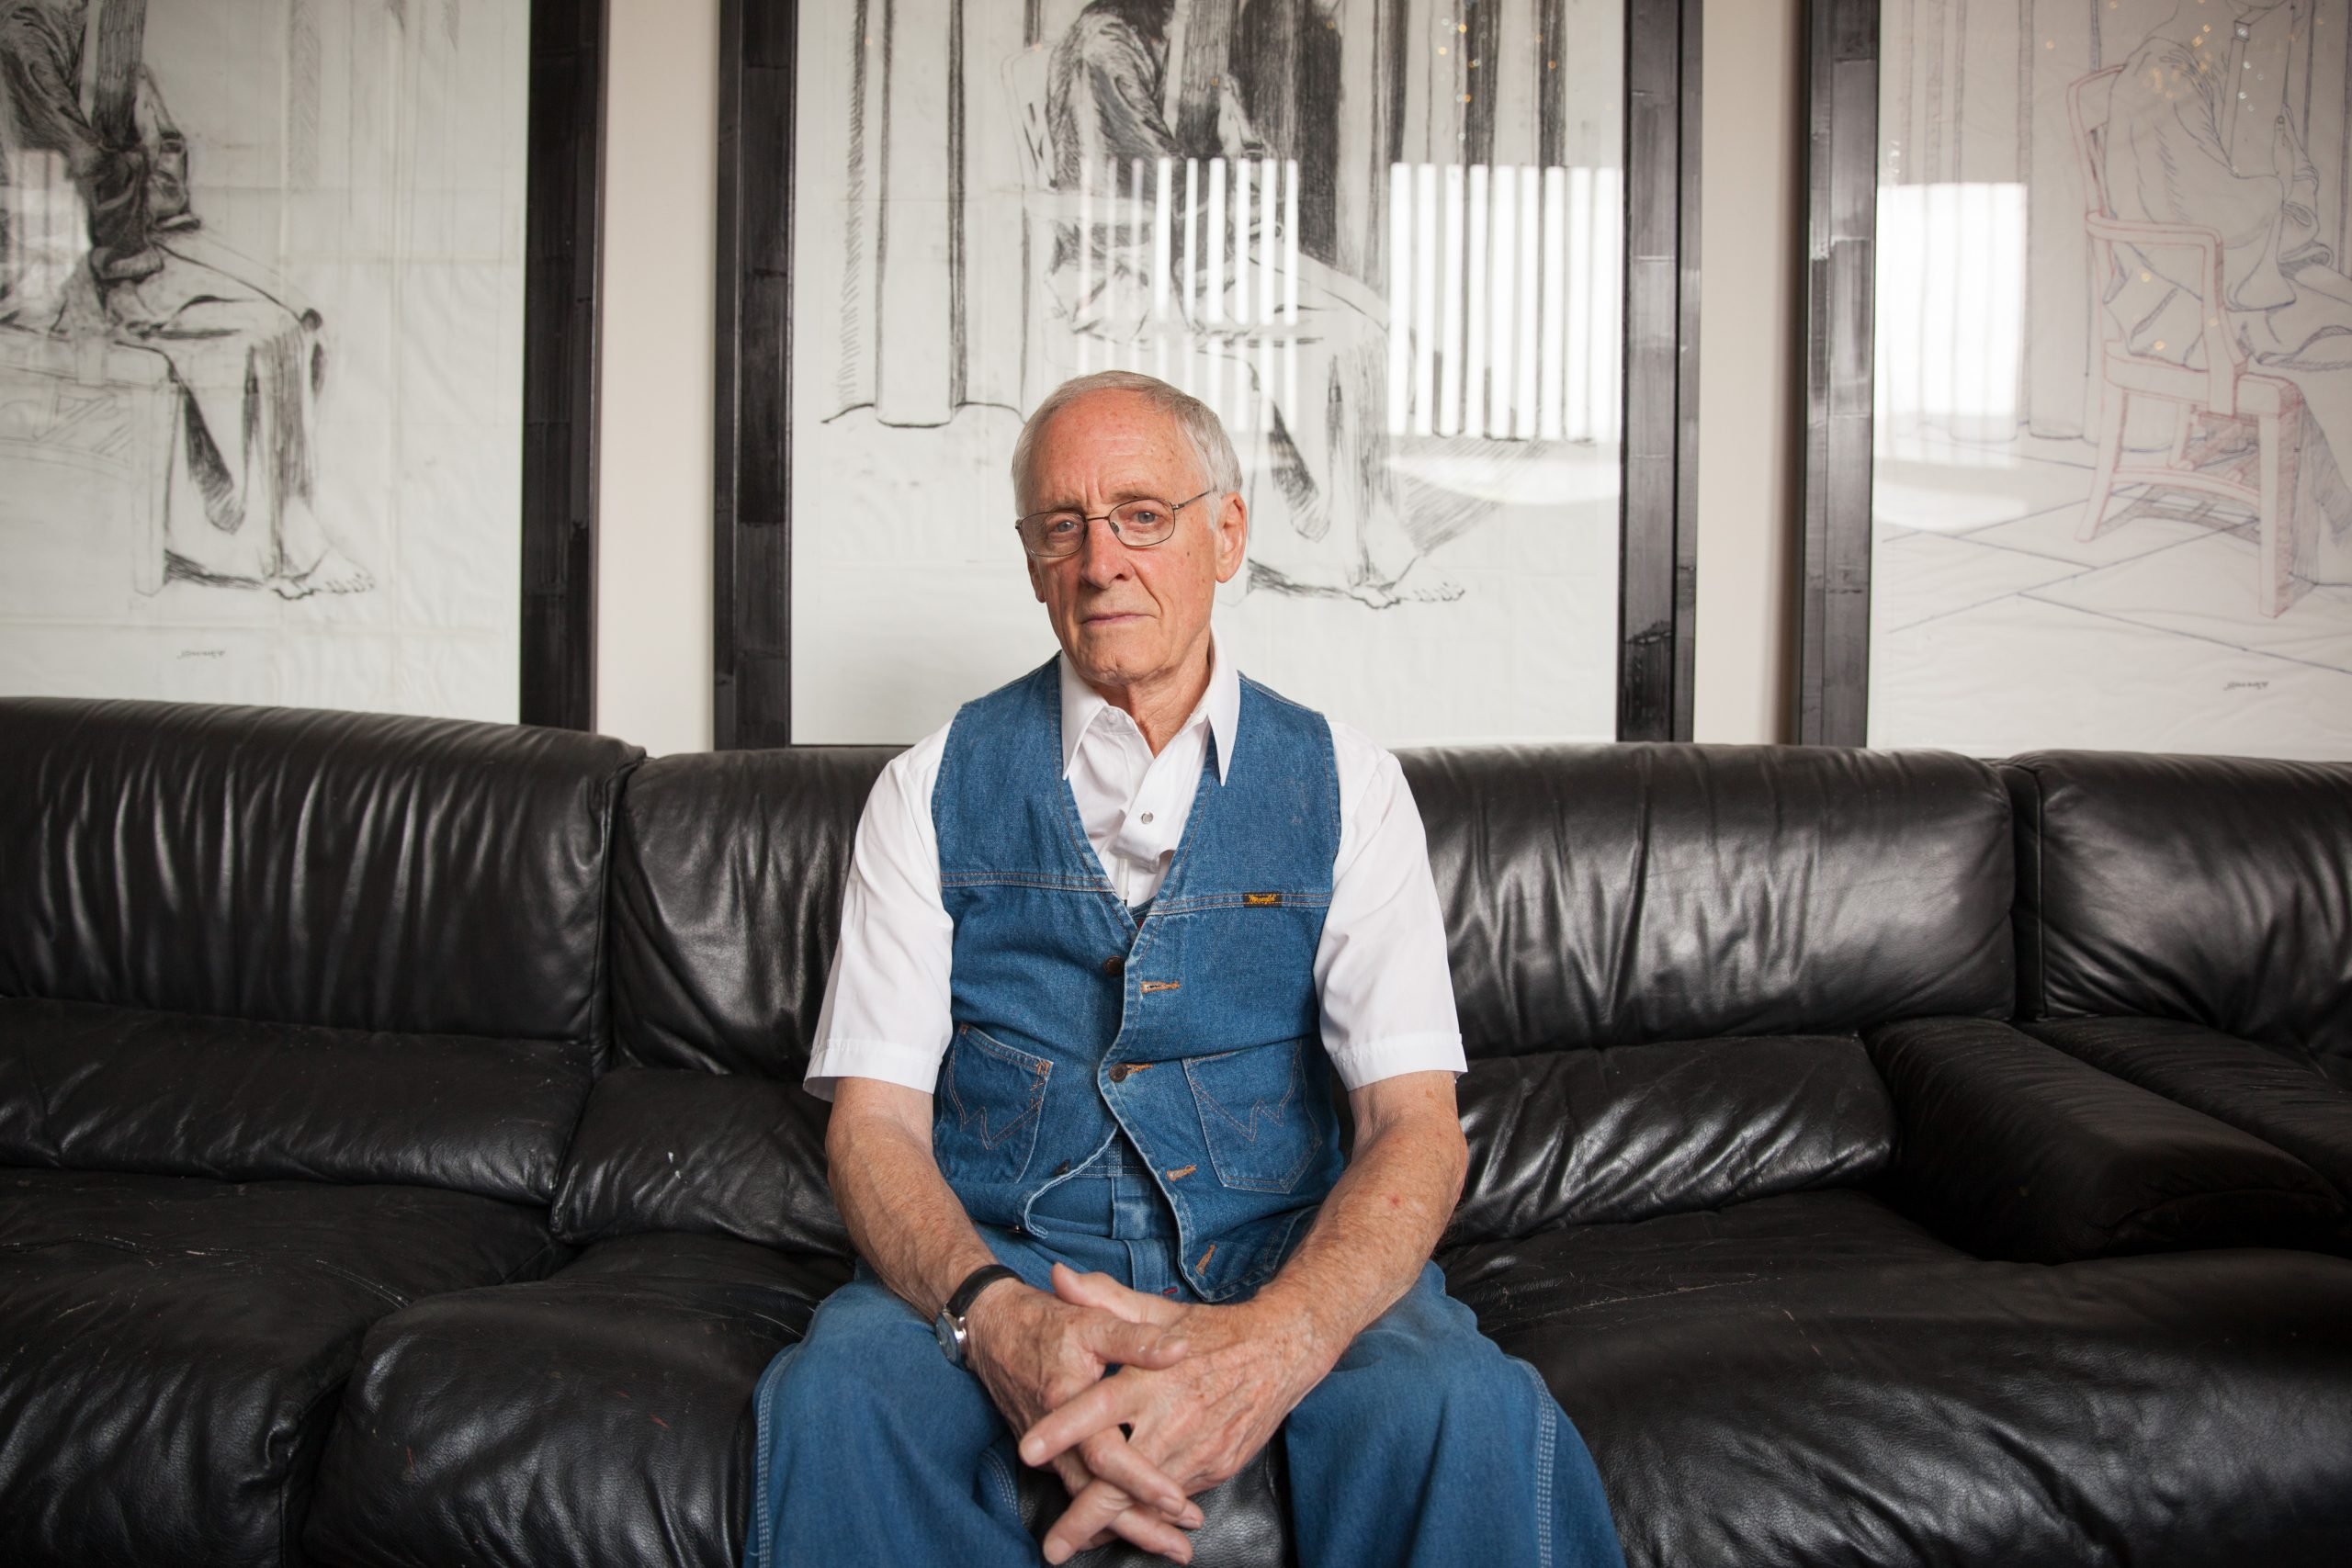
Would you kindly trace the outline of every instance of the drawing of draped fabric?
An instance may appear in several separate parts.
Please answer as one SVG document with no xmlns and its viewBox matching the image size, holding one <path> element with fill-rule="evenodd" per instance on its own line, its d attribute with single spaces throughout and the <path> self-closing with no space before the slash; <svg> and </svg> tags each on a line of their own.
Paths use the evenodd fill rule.
<svg viewBox="0 0 2352 1568">
<path fill-rule="evenodd" d="M 2271 164 L 2256 170 L 2232 166 L 2224 96 L 2261 42 L 2250 26 L 2243 35 L 2153 35 L 2131 58 L 2114 85 L 2104 159 L 2109 196 L 2119 219 L 2211 227 L 2222 236 L 2225 322 L 2256 369 L 2296 385 L 2306 407 L 2297 502 L 2296 575 L 2316 583 L 2352 584 L 2352 494 L 2342 468 L 2352 456 L 2352 281 L 2316 233 L 2317 177 L 2289 115 L 2273 126 Z M 2188 275 L 2194 263 L 2184 252 L 2119 250 L 2126 265 L 2105 301 L 2136 353 L 2202 367 L 2202 282 Z M 2196 36 L 2212 37 L 2222 47 L 2193 41 Z M 2285 7 L 2271 16 L 2285 25 Z"/>
</svg>

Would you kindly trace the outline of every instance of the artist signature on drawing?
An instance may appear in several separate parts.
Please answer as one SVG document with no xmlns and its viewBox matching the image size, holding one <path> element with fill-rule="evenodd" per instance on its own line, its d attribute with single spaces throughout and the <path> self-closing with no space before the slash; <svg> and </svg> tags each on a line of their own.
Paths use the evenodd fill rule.
<svg viewBox="0 0 2352 1568">
<path fill-rule="evenodd" d="M 2245 689 L 2249 690 L 2265 690 L 2270 682 L 2267 681 L 2234 681 L 2224 683 L 2223 691 L 2228 692 Z"/>
</svg>

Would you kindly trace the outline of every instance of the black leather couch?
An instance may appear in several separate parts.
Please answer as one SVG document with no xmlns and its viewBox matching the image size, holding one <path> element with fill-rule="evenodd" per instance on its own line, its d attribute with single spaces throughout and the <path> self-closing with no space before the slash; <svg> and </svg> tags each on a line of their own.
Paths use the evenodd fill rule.
<svg viewBox="0 0 2352 1568">
<path fill-rule="evenodd" d="M 1474 1167 L 1440 1260 L 1491 1335 L 1541 1369 L 1593 1448 L 1634 1564 L 2342 1564 L 2352 1549 L 2352 767 L 2052 754 L 1995 766 L 1939 754 L 1633 745 L 1408 753 L 1452 933 Z M 849 1267 L 821 1171 L 822 1106 L 798 1090 L 854 825 L 884 750 L 820 749 L 657 759 L 594 736 L 322 713 L 8 700 L 0 722 L 0 1563 L 732 1564 L 748 1506 L 751 1383 Z M 1201 1562 L 1282 1562 L 1280 1445 L 1216 1498 Z"/>
</svg>

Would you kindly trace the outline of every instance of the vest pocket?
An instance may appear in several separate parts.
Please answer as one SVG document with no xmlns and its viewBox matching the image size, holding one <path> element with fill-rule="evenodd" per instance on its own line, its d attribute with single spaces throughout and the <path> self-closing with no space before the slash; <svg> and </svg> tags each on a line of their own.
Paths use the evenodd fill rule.
<svg viewBox="0 0 2352 1568">
<path fill-rule="evenodd" d="M 1041 1111 L 1052 1062 L 1005 1044 L 967 1024 L 958 1025 L 941 1072 L 933 1145 L 943 1175 L 951 1181 L 1006 1182 L 1018 1180 L 1025 1172 L 1033 1154 L 1042 1119 Z"/>
<path fill-rule="evenodd" d="M 1301 1106 L 1301 1040 L 1182 1059 L 1183 1070 L 1195 1101 L 1209 1156 L 1222 1186 L 1238 1190 L 1285 1193 L 1293 1190 L 1322 1146 L 1323 1134 Z"/>
</svg>

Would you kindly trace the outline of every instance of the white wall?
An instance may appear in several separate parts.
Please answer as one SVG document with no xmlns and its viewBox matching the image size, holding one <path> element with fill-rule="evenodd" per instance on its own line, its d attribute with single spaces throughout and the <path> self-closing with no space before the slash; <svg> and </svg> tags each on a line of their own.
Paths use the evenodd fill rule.
<svg viewBox="0 0 2352 1568">
<path fill-rule="evenodd" d="M 1804 243 L 1802 0 L 1705 0 L 1702 149 L 1699 520 L 1694 738 L 1701 740 L 1768 741 L 1793 739 L 1789 719 L 1792 635 L 1791 577 L 1803 512 L 1796 490 L 1803 416 L 1800 345 Z"/>
<path fill-rule="evenodd" d="M 718 10 L 716 0 L 613 0 L 607 53 L 599 531 L 598 728 L 659 753 L 709 746 L 711 389 Z M 1786 732 L 1791 558 L 1797 513 L 1790 492 L 1799 413 L 1793 352 L 1802 225 L 1799 0 L 1707 0 L 1702 165 L 1702 289 L 1699 570 L 1695 733 L 1702 740 L 1781 739 Z"/>
<path fill-rule="evenodd" d="M 611 0 L 607 45 L 599 432 L 597 728 L 658 752 L 707 749 L 711 743 L 711 510 L 718 32 L 717 0 Z"/>
</svg>

